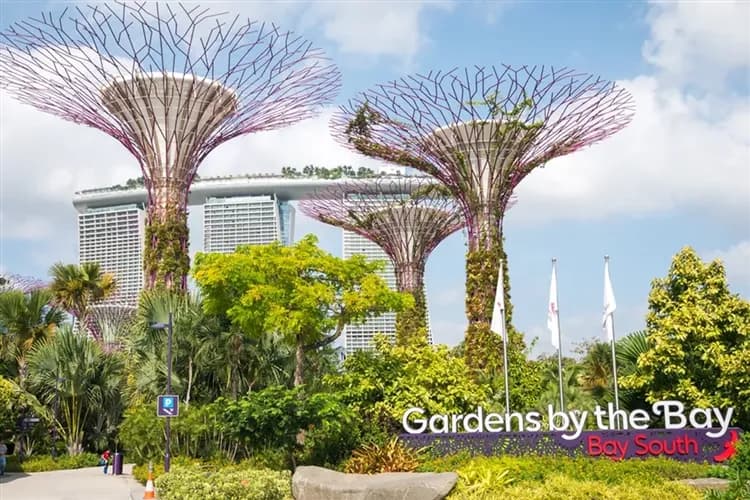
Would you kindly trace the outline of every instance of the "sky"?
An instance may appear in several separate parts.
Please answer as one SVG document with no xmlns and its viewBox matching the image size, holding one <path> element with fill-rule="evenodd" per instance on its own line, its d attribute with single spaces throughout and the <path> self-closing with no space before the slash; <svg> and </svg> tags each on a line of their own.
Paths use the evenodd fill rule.
<svg viewBox="0 0 750 500">
<path fill-rule="evenodd" d="M 750 298 L 750 2 L 652 2 L 528 1 L 493 2 L 335 2 L 201 2 L 212 9 L 274 22 L 281 28 L 298 32 L 326 51 L 343 73 L 343 86 L 335 104 L 341 104 L 361 90 L 407 75 L 431 70 L 494 64 L 566 66 L 616 81 L 634 96 L 637 115 L 627 128 L 599 144 L 551 162 L 529 175 L 517 188 L 518 202 L 507 215 L 504 223 L 516 327 L 524 333 L 535 354 L 554 352 L 546 325 L 551 259 L 557 257 L 560 322 L 565 355 L 583 341 L 602 337 L 603 256 L 608 255 L 616 300 L 615 325 L 617 337 L 644 328 L 651 280 L 666 275 L 673 255 L 689 244 L 705 259 L 723 259 L 732 292 Z M 74 191 L 119 183 L 141 174 L 135 161 L 121 145 L 100 131 L 63 121 L 16 102 L 0 91 L 0 271 L 44 278 L 54 262 L 77 262 L 77 218 L 71 202 Z M 381 164 L 341 148 L 329 137 L 327 124 L 334 107 L 324 109 L 320 116 L 281 130 L 258 133 L 229 141 L 212 152 L 198 169 L 201 176 L 279 172 L 283 166 L 377 166 Z M 439 245 L 427 263 L 426 284 L 434 341 L 455 346 L 464 336 L 465 234 L 457 233 Z M 71 2 L 0 1 L 0 29 L 43 11 L 60 11 Z M 296 238 L 313 231 L 327 250 L 341 255 L 341 232 L 297 214 Z M 190 213 L 191 254 L 201 250 L 201 209 L 195 206 Z"/>
</svg>

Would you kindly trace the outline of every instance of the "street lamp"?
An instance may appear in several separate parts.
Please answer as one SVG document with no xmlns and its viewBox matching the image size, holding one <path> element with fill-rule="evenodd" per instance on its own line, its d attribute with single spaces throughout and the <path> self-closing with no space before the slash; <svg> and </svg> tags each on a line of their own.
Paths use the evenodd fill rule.
<svg viewBox="0 0 750 500">
<path fill-rule="evenodd" d="M 172 393 L 171 383 L 172 369 L 172 346 L 173 324 L 173 315 L 171 311 L 168 314 L 168 319 L 167 323 L 155 323 L 150 325 L 152 329 L 160 330 L 167 329 L 167 370 L 166 391 L 167 395 Z M 164 461 L 164 471 L 169 473 L 170 467 L 170 443 L 171 439 L 170 418 L 171 417 L 167 416 L 165 426 L 166 441 Z"/>
</svg>

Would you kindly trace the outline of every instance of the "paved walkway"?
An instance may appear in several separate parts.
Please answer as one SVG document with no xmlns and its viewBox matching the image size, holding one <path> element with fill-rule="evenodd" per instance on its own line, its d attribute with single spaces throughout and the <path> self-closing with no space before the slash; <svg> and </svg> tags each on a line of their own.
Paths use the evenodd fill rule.
<svg viewBox="0 0 750 500">
<path fill-rule="evenodd" d="M 132 465 L 125 465 L 123 469 L 124 474 L 120 476 L 104 475 L 101 467 L 34 473 L 7 473 L 0 477 L 0 500 L 7 500 L 111 500 L 140 500 L 143 496 L 144 487 L 131 476 Z"/>
</svg>

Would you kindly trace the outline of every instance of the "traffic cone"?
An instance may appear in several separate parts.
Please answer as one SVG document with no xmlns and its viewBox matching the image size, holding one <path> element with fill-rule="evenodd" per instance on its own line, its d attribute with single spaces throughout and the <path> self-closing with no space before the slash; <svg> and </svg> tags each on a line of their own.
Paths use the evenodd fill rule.
<svg viewBox="0 0 750 500">
<path fill-rule="evenodd" d="M 153 467 L 151 462 L 149 462 L 148 474 L 147 481 L 144 493 L 143 500 L 151 499 L 155 499 L 156 498 L 155 494 L 155 490 L 153 480 Z"/>
</svg>

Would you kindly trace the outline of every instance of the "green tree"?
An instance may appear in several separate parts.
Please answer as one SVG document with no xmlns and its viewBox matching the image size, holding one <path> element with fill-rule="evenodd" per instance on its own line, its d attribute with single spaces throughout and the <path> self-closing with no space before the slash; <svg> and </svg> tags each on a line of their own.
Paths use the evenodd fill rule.
<svg viewBox="0 0 750 500">
<path fill-rule="evenodd" d="M 113 275 L 102 271 L 98 262 L 87 262 L 80 265 L 57 263 L 51 267 L 50 272 L 53 279 L 50 287 L 55 303 L 72 314 L 81 326 L 89 329 L 88 315 L 90 310 L 90 306 L 107 298 L 115 292 L 117 285 Z"/>
<path fill-rule="evenodd" d="M 475 381 L 462 356 L 450 352 L 446 346 L 391 346 L 383 336 L 376 338 L 376 350 L 371 352 L 359 352 L 346 358 L 342 373 L 326 377 L 326 382 L 332 391 L 342 395 L 343 401 L 366 421 L 377 425 L 386 433 L 398 432 L 401 427 L 401 419 L 405 411 L 413 406 L 423 408 L 427 414 L 457 414 L 476 410 L 477 406 L 485 406 L 489 399 L 490 388 Z"/>
<path fill-rule="evenodd" d="M 648 401 L 671 399 L 681 400 L 689 407 L 736 407 L 736 424 L 750 423 L 750 303 L 729 291 L 723 264 L 717 260 L 705 265 L 693 249 L 686 247 L 674 257 L 667 277 L 653 280 L 649 300 L 646 332 L 647 350 L 638 356 L 636 373 L 623 378 L 623 387 L 644 390 Z"/>
<path fill-rule="evenodd" d="M 397 311 L 412 305 L 410 296 L 390 290 L 384 280 L 375 273 L 383 268 L 383 262 L 367 262 L 362 254 L 345 259 L 338 258 L 320 249 L 314 236 L 308 235 L 293 246 L 285 246 L 278 242 L 272 244 L 240 247 L 234 254 L 198 254 L 193 274 L 204 295 L 204 303 L 209 313 L 219 315 L 225 314 L 234 325 L 256 337 L 276 333 L 282 336 L 295 350 L 295 364 L 294 385 L 303 384 L 305 353 L 330 344 L 338 338 L 347 324 L 363 321 L 369 317 L 391 311 Z"/>
<path fill-rule="evenodd" d="M 82 453 L 86 430 L 96 429 L 100 432 L 115 428 L 122 410 L 120 388 L 122 382 L 123 362 L 117 353 L 105 353 L 97 342 L 88 337 L 75 334 L 69 325 L 63 325 L 53 337 L 36 346 L 29 355 L 29 384 L 31 389 L 43 403 L 51 407 L 58 398 L 60 414 L 54 417 L 61 436 L 65 439 L 69 453 L 73 455 Z"/>
<path fill-rule="evenodd" d="M 25 387 L 27 372 L 27 357 L 29 352 L 40 342 L 53 335 L 57 327 L 64 319 L 64 313 L 56 307 L 49 305 L 52 297 L 49 291 L 43 290 L 36 290 L 26 294 L 20 291 L 11 291 L 0 293 L 0 353 L 3 361 L 0 374 L 11 377 L 16 376 L 21 387 Z"/>
</svg>

